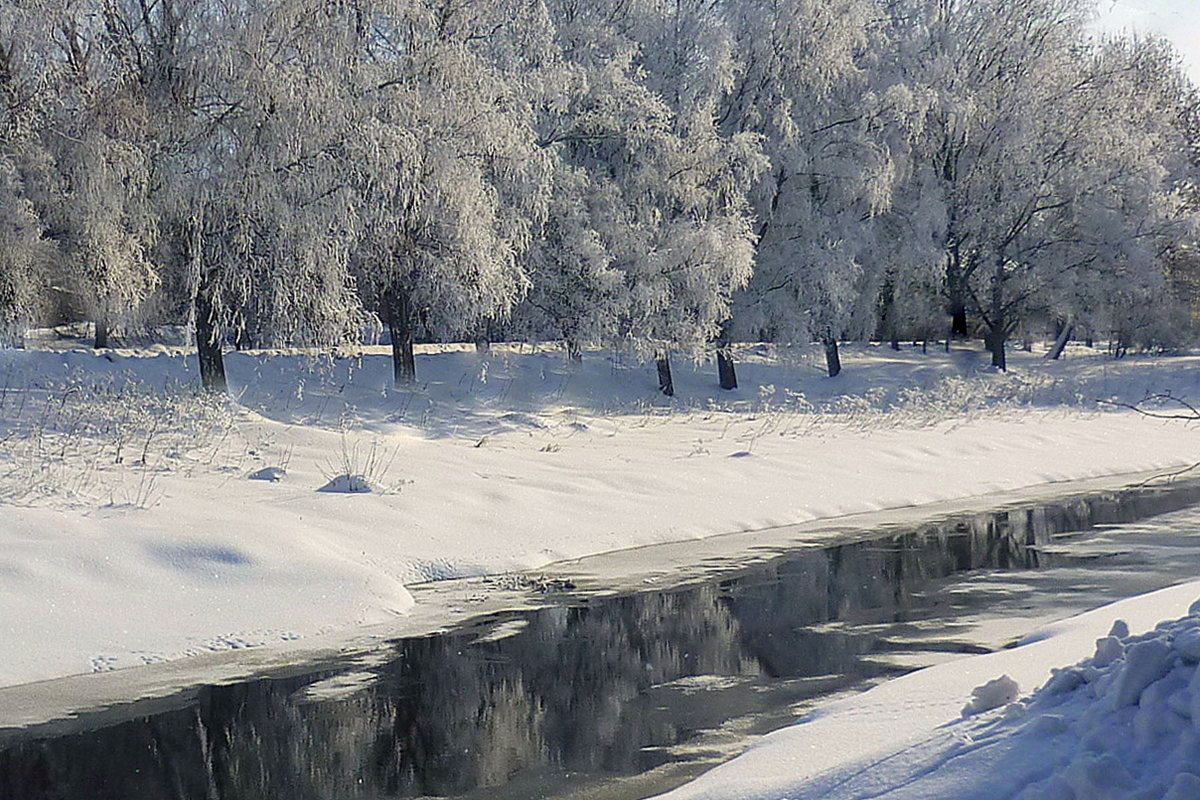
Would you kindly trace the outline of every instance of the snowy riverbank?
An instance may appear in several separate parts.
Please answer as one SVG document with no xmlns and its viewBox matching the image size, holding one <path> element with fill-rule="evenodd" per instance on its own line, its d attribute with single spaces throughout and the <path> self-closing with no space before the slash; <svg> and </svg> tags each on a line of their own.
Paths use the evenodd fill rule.
<svg viewBox="0 0 1200 800">
<path fill-rule="evenodd" d="M 215 404 L 193 396 L 194 362 L 174 352 L 1 352 L 0 550 L 1 686 L 231 649 L 276 644 L 392 619 L 412 610 L 407 584 L 448 577 L 521 570 L 596 552 L 801 522 L 862 511 L 943 501 L 1051 482 L 1191 464 L 1200 450 L 1200 425 L 1150 418 L 1095 401 L 1136 402 L 1152 391 L 1200 397 L 1200 357 L 1110 360 L 1081 349 L 1061 363 L 1016 353 L 1008 376 L 985 371 L 983 353 L 849 348 L 842 377 L 824 379 L 811 353 L 752 346 L 739 354 L 743 390 L 722 393 L 708 367 L 676 364 L 677 399 L 657 395 L 652 367 L 593 352 L 576 368 L 555 351 L 497 348 L 486 358 L 464 348 L 441 348 L 418 359 L 422 383 L 411 392 L 390 389 L 390 363 L 383 353 L 340 359 L 237 353 L 227 359 L 236 401 Z M 361 495 L 317 491 L 343 472 L 363 473 L 378 490 Z M 271 466 L 284 472 L 279 481 L 248 479 Z"/>
</svg>

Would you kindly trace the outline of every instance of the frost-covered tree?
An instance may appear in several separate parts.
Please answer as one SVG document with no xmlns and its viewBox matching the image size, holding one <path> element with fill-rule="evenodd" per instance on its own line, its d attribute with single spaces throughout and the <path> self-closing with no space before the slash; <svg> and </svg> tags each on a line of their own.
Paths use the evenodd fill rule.
<svg viewBox="0 0 1200 800">
<path fill-rule="evenodd" d="M 1196 210 L 1188 200 L 1197 179 L 1197 165 L 1190 151 L 1195 137 L 1190 127 L 1199 101 L 1182 73 L 1177 56 L 1165 41 L 1154 39 L 1118 39 L 1106 43 L 1078 65 L 1078 84 L 1087 83 L 1086 91 L 1079 92 L 1077 132 L 1084 143 L 1083 155 L 1070 169 L 1066 212 L 1057 220 L 1066 260 L 1081 266 L 1039 292 L 1058 318 L 1079 322 L 1108 336 L 1116 353 L 1123 353 L 1130 345 L 1159 346 L 1176 344 L 1186 326 L 1168 274 L 1171 254 L 1185 251 L 1196 235 Z"/>
<path fill-rule="evenodd" d="M 820 341 L 825 345 L 829 375 L 839 373 L 838 338 L 863 335 L 874 328 L 874 302 L 881 279 L 880 265 L 869 258 L 877 235 L 874 220 L 890 207 L 896 174 L 896 149 L 904 141 L 890 130 L 906 120 L 914 99 L 905 86 L 876 79 L 888 77 L 871 71 L 874 38 L 881 28 L 882 12 L 872 0 L 814 0 L 792 4 L 751 0 L 733 5 L 738 46 L 744 65 L 724 113 L 724 125 L 730 129 L 756 131 L 763 134 L 772 169 L 753 194 L 759 229 L 758 262 L 754 280 L 740 305 L 738 325 L 744 331 L 787 340 Z"/>
<path fill-rule="evenodd" d="M 7 6 L 0 8 L 0 342 L 14 339 L 19 342 L 24 326 L 34 319 L 44 298 L 47 266 L 53 253 L 52 245 L 43 238 L 44 226 L 32 199 L 49 172 L 48 158 L 36 135 L 50 98 L 51 72 L 45 59 L 44 30 L 30 9 Z"/>
<path fill-rule="evenodd" d="M 153 20 L 138 31 L 150 41 L 168 40 L 172 61 L 159 105 L 168 146 L 161 156 L 156 204 L 160 212 L 162 238 L 157 255 L 169 268 L 174 286 L 186 295 L 188 312 L 195 329 L 203 383 L 213 389 L 225 386 L 222 349 L 228 338 L 264 344 L 326 344 L 344 340 L 356 331 L 359 318 L 348 270 L 354 235 L 351 197 L 340 163 L 351 128 L 337 70 L 342 53 L 331 42 L 330 5 L 313 0 L 178 0 L 171 16 Z"/>
<path fill-rule="evenodd" d="M 1172 165 L 1184 148 L 1171 117 L 1179 102 L 1164 100 L 1164 91 L 1179 97 L 1177 77 L 1160 68 L 1149 78 L 1145 69 L 1095 50 L 1087 35 L 1088 4 L 1082 0 L 973 0 L 969 2 L 911 3 L 897 59 L 908 83 L 924 92 L 924 122 L 915 141 L 910 179 L 900 191 L 919 228 L 943 226 L 938 238 L 944 259 L 944 284 L 953 335 L 968 334 L 968 309 L 978 315 L 995 366 L 1004 369 L 1006 339 L 1032 313 L 1077 317 L 1093 312 L 1115 283 L 1145 284 L 1131 296 L 1144 297 L 1156 271 L 1154 254 L 1179 221 L 1171 198 L 1181 175 Z"/>
<path fill-rule="evenodd" d="M 53 80 L 54 106 L 48 110 L 41 131 L 42 144 L 52 157 L 55 173 L 52 189 L 43 198 L 43 214 L 52 237 L 58 244 L 58 283 L 95 322 L 97 347 L 107 346 L 109 328 L 132 316 L 157 285 L 158 275 L 149 255 L 156 231 L 149 199 L 152 122 L 136 56 L 120 34 L 121 4 L 87 0 L 52 3 L 35 0 L 29 7 L 40 19 L 45 68 Z"/>
<path fill-rule="evenodd" d="M 719 36 L 707 36 L 718 22 L 711 3 L 556 3 L 550 4 L 563 80 L 544 104 L 539 122 L 541 144 L 557 158 L 555 197 L 546 227 L 549 234 L 531 254 L 534 281 L 528 305 L 577 351 L 580 341 L 601 339 L 628 345 L 659 358 L 661 388 L 672 393 L 667 352 L 674 347 L 699 355 L 728 316 L 731 293 L 746 283 L 753 264 L 753 233 L 745 194 L 764 164 L 755 135 L 724 135 L 716 125 L 717 101 L 729 82 L 722 76 L 730 45 Z"/>
<path fill-rule="evenodd" d="M 363 0 L 344 5 L 341 39 L 346 66 L 341 87 L 354 126 L 337 157 L 353 196 L 354 266 L 359 292 L 390 327 L 397 383 L 414 381 L 413 338 L 418 325 L 432 336 L 473 335 L 482 321 L 507 315 L 529 286 L 520 258 L 544 212 L 549 166 L 532 127 L 533 71 L 525 72 L 517 44 L 526 35 L 534 39 L 538 15 L 523 2 Z"/>
</svg>

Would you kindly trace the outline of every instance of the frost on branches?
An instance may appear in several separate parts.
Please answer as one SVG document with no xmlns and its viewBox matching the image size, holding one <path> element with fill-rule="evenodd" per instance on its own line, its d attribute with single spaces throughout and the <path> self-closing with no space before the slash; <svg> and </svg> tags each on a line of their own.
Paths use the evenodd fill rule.
<svg viewBox="0 0 1200 800">
<path fill-rule="evenodd" d="M 671 389 L 668 353 L 722 354 L 721 385 L 737 385 L 726 345 L 735 338 L 824 344 L 830 376 L 840 371 L 839 340 L 984 338 L 998 369 L 1013 335 L 1101 338 L 1118 357 L 1132 347 L 1170 347 L 1187 339 L 1196 280 L 1196 96 L 1170 46 L 1151 38 L 1094 39 L 1087 26 L 1090 0 L 794 0 L 636 0 L 501 0 L 16 0 L 0 7 L 0 319 L 10 330 L 66 320 L 94 322 L 97 347 L 147 325 L 178 324 L 194 332 L 205 386 L 223 388 L 223 349 L 374 341 L 388 328 L 397 383 L 415 381 L 414 341 L 498 338 L 563 341 L 572 358 L 598 343 L 658 358 L 665 392 Z"/>
</svg>

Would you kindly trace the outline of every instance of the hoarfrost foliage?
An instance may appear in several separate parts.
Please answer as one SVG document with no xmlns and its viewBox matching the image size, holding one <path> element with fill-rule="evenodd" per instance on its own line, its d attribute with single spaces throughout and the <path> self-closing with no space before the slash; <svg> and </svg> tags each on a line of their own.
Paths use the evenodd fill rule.
<svg viewBox="0 0 1200 800">
<path fill-rule="evenodd" d="M 360 4 L 356 12 L 376 34 L 347 42 L 348 85 L 356 100 L 354 131 L 347 139 L 346 178 L 355 194 L 353 229 L 359 233 L 355 262 L 358 283 L 378 300 L 389 290 L 405 293 L 428 330 L 438 336 L 469 334 L 482 319 L 506 316 L 530 283 L 520 257 L 528 247 L 548 205 L 550 163 L 532 128 L 532 99 L 540 73 L 526 82 L 519 46 L 531 33 L 522 23 L 536 24 L 539 16 L 522 4 L 471 2 L 443 6 L 435 3 L 374 2 Z"/>
<path fill-rule="evenodd" d="M 949 312 L 999 346 L 1019 327 L 1044 318 L 1076 322 L 1125 346 L 1173 347 L 1188 320 L 1175 296 L 1190 285 L 1164 268 L 1164 255 L 1182 272 L 1196 237 L 1197 99 L 1170 47 L 1152 38 L 1089 39 L 1089 0 L 729 0 L 336 0 L 13 0 L 0 6 L 1 324 L 14 328 L 40 314 L 48 299 L 65 317 L 89 316 L 105 326 L 162 321 L 191 324 L 212 345 L 337 345 L 390 323 L 402 337 L 437 339 L 492 334 L 616 344 L 644 354 L 676 347 L 700 355 L 719 335 L 797 341 L 940 336 Z"/>
<path fill-rule="evenodd" d="M 674 346 L 698 353 L 717 333 L 719 324 L 728 317 L 731 294 L 746 284 L 753 268 L 754 238 L 746 192 L 766 166 L 758 135 L 722 133 L 717 120 L 720 100 L 733 85 L 733 40 L 723 18 L 707 3 L 556 3 L 549 4 L 563 73 L 571 76 L 560 95 L 545 102 L 539 121 L 542 143 L 557 155 L 559 176 L 545 237 L 530 255 L 535 274 L 525 318 L 556 326 L 556 333 L 570 342 L 604 340 L 629 342 L 642 353 Z"/>
<path fill-rule="evenodd" d="M 31 202 L 23 196 L 19 177 L 9 158 L 0 158 L 0 344 L 19 338 L 28 322 L 34 315 L 41 298 L 41 283 L 50 249 L 42 238 L 42 225 Z"/>
</svg>

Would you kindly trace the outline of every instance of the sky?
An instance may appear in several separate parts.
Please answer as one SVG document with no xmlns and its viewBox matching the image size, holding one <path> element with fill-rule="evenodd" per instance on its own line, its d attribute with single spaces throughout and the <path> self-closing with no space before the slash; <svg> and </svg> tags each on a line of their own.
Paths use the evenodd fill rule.
<svg viewBox="0 0 1200 800">
<path fill-rule="evenodd" d="M 1099 0 L 1099 25 L 1106 30 L 1132 29 L 1140 33 L 1152 33 L 1166 36 L 1183 55 L 1193 82 L 1200 85 L 1200 0 Z"/>
</svg>

